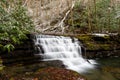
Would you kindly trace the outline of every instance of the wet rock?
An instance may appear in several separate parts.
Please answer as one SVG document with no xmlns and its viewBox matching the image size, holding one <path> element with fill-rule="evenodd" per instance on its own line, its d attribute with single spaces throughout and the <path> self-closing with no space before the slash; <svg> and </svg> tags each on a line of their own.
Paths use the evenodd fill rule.
<svg viewBox="0 0 120 80">
<path fill-rule="evenodd" d="M 27 74 L 23 73 L 24 74 L 19 74 L 19 76 L 12 76 L 0 78 L 3 80 L 3 79 L 10 80 L 8 79 L 12 80 L 10 79 L 15 80 L 87 80 L 85 77 L 76 72 L 69 70 L 61 68 L 47 67 L 49 68 L 44 68 L 40 69 L 33 73 L 28 74 L 27 72 Z"/>
<path fill-rule="evenodd" d="M 88 80 L 86 78 L 82 76 L 78 73 L 70 70 L 60 68 L 56 68 L 50 67 L 49 68 L 45 68 L 41 69 L 36 72 L 37 75 L 41 75 L 38 77 L 38 80 L 42 79 L 45 80 Z"/>
<path fill-rule="evenodd" d="M 114 35 L 102 36 L 88 35 L 79 35 L 77 36 L 76 36 L 82 43 L 86 50 L 86 51 L 83 52 L 83 56 L 86 58 L 96 58 L 111 57 L 120 57 L 120 51 L 119 53 L 120 49 L 120 39 L 119 41 L 120 37 L 119 35 Z"/>
<path fill-rule="evenodd" d="M 65 68 L 65 66 L 62 61 L 56 60 L 52 61 L 50 61 L 40 62 L 40 64 L 41 68 L 50 67 L 54 67 Z"/>
</svg>

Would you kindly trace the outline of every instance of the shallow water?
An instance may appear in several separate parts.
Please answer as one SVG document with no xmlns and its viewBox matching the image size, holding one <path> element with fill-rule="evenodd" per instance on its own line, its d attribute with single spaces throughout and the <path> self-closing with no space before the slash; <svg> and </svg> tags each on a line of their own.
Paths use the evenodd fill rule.
<svg viewBox="0 0 120 80">
<path fill-rule="evenodd" d="M 90 80 L 120 80 L 120 58 L 105 58 L 103 59 L 98 59 L 96 60 L 98 64 L 96 68 L 96 69 L 89 70 L 85 73 L 81 73 L 88 78 Z"/>
</svg>

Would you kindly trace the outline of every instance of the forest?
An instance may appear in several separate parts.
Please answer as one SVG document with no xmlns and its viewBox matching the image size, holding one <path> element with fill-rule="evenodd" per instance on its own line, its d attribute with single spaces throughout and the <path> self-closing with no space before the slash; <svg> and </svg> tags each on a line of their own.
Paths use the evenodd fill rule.
<svg viewBox="0 0 120 80">
<path fill-rule="evenodd" d="M 5 40 L 7 44 L 8 45 L 2 44 L 0 46 L 3 47 L 7 48 L 11 47 L 11 49 L 15 47 L 11 45 L 15 43 L 20 43 L 20 40 L 26 38 L 26 35 L 24 34 L 33 33 L 54 33 L 54 34 L 58 33 L 67 34 L 67 33 L 72 34 L 78 34 L 97 33 L 119 33 L 120 27 L 120 9 L 119 0 L 80 0 L 76 1 L 68 0 L 63 1 L 43 0 L 38 1 L 36 0 L 35 1 L 29 0 L 21 0 L 17 1 L 13 0 L 8 1 L 6 0 L 1 0 L 0 3 L 1 4 L 0 9 L 1 13 L 0 14 L 1 23 L 0 24 L 0 41 Z M 58 5 L 60 6 L 55 6 Z"/>
<path fill-rule="evenodd" d="M 102 80 L 108 80 L 110 74 L 110 80 L 120 80 L 120 64 L 119 66 L 120 49 L 120 0 L 0 0 L 0 80 L 92 80 L 94 79 L 99 80 L 95 76 L 95 72 L 97 76 L 101 75 L 101 79 Z M 77 68 L 75 64 L 81 64 L 80 59 L 82 59 L 84 64 L 86 61 L 86 66 L 91 66 L 93 61 L 93 64 L 97 65 L 102 64 L 102 76 L 100 73 L 99 69 L 89 70 L 92 71 L 92 77 L 86 73 L 81 72 L 82 67 Z M 73 59 L 78 60 L 78 63 L 72 62 L 73 61 L 64 62 L 64 59 L 69 58 L 71 59 L 71 55 Z M 25 65 L 24 61 L 28 61 L 27 64 L 30 62 L 29 61 L 34 59 L 38 59 L 34 61 L 36 61 L 37 65 L 32 63 L 28 65 Z M 15 68 L 11 70 L 12 74 L 7 76 L 7 70 L 10 66 L 14 66 Z M 28 72 L 22 68 L 30 67 L 29 68 Z M 109 60 L 112 60 L 114 64 L 110 64 Z M 69 77 L 65 77 L 63 74 L 69 75 Z M 17 71 L 19 74 L 19 70 L 21 74 L 17 76 Z M 25 72 L 29 74 L 21 75 Z M 40 57 L 34 55 L 38 54 L 38 52 Z M 8 67 L 7 64 L 12 64 Z M 60 76 L 55 74 L 60 73 Z M 69 71 L 67 73 L 66 67 Z M 50 75 L 57 75 L 55 77 Z M 38 62 L 38 60 L 39 59 L 42 61 Z M 30 70 L 35 70 L 34 72 Z M 106 79 L 103 74 L 105 74 Z M 98 57 L 100 60 L 97 60 Z M 93 60 L 90 63 L 91 59 Z M 80 54 L 79 58 L 79 60 L 78 56 Z M 24 79 L 20 78 L 23 77 Z M 71 62 L 71 67 L 70 65 Z"/>
</svg>

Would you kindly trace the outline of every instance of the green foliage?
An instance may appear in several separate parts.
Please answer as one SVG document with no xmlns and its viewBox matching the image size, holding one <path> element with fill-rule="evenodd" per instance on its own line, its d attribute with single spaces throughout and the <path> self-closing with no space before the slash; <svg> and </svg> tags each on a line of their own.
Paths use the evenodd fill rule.
<svg viewBox="0 0 120 80">
<path fill-rule="evenodd" d="M 106 29 L 110 32 L 115 30 L 118 29 L 118 25 L 120 24 L 117 24 L 117 19 L 115 18 L 116 14 L 115 5 L 112 6 L 111 4 L 111 0 L 102 0 L 101 2 L 101 0 L 96 4 L 97 8 L 97 14 L 96 12 L 97 18 L 97 25 L 99 29 L 103 29 L 101 28 Z"/>
<path fill-rule="evenodd" d="M 79 30 L 80 29 L 86 28 L 88 26 L 88 24 L 86 24 L 88 21 L 87 21 L 87 11 L 86 11 L 88 9 L 86 8 L 87 7 L 82 5 L 82 3 L 79 1 L 76 2 L 74 9 L 72 11 L 73 14 L 72 14 L 68 17 L 68 19 L 66 19 L 65 23 L 70 26 L 70 28 L 75 28 L 71 30 L 76 30 L 76 29 Z M 78 29 L 78 28 L 80 28 Z M 73 22 L 72 22 L 73 21 Z"/>
<path fill-rule="evenodd" d="M 32 21 L 28 15 L 27 17 L 26 10 L 23 6 L 22 8 L 22 5 L 20 1 L 16 1 L 16 2 L 13 0 L 8 1 L 6 0 L 1 0 L 0 3 L 0 48 L 3 49 L 7 50 L 9 52 L 14 49 L 14 46 L 12 45 L 17 44 L 19 44 L 23 41 L 21 40 L 27 39 L 26 33 L 27 34 L 28 34 L 33 31 L 34 31 L 34 25 Z M 11 6 L 11 4 L 14 4 L 14 6 Z"/>
<path fill-rule="evenodd" d="M 89 0 L 89 2 L 85 4 L 81 1 L 77 1 L 75 6 L 72 12 L 73 13 L 72 18 L 71 16 L 70 18 L 71 14 L 66 21 L 66 24 L 70 26 L 71 26 L 78 30 L 79 29 L 86 28 L 92 30 L 89 32 L 105 32 L 103 33 L 108 32 L 118 32 L 119 29 L 120 31 L 120 21 L 117 17 L 116 19 L 116 16 L 119 15 L 120 7 L 119 9 L 120 5 L 116 3 L 111 3 L 111 0 L 94 0 L 97 2 L 95 2 L 91 0 L 90 2 Z M 73 26 L 72 25 L 73 23 Z"/>
<path fill-rule="evenodd" d="M 11 44 L 6 44 L 4 47 L 4 49 L 8 51 L 9 52 L 14 49 L 14 46 Z"/>
</svg>

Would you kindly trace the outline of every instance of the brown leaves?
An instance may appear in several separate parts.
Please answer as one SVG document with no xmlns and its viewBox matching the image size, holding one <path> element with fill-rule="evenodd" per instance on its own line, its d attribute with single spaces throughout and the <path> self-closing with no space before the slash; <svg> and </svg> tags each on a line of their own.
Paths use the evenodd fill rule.
<svg viewBox="0 0 120 80">
<path fill-rule="evenodd" d="M 62 68 L 53 68 L 53 67 L 50 67 L 50 68 L 44 68 L 44 69 L 41 69 L 36 73 L 39 74 L 40 76 L 39 78 L 43 78 L 43 80 L 87 80 L 82 76 L 81 75 L 75 72 L 74 71 L 68 70 L 67 69 L 62 69 Z M 42 74 L 44 74 L 43 76 Z M 42 75 L 42 76 L 41 75 Z"/>
<path fill-rule="evenodd" d="M 3 77 L 0 77 L 0 80 L 88 80 L 86 78 L 82 76 L 78 73 L 73 71 L 61 68 L 49 67 L 47 68 L 43 68 L 38 70 L 34 72 L 30 72 L 30 74 L 26 73 L 28 74 L 24 73 L 16 74 L 17 75 L 7 74 L 1 76 Z"/>
</svg>

